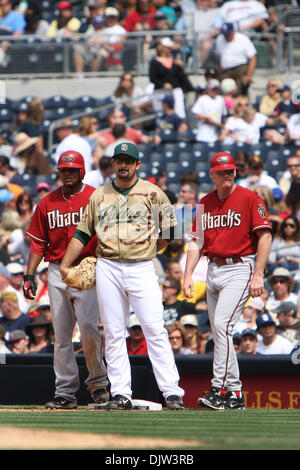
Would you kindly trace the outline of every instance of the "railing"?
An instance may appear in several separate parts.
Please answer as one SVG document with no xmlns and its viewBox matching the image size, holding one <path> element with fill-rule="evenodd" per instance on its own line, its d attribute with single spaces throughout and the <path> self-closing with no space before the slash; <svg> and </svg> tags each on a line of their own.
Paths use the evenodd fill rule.
<svg viewBox="0 0 300 470">
<path fill-rule="evenodd" d="M 9 36 L 1 36 L 1 43 L 6 50 L 2 58 L 0 53 L 0 78 L 58 77 L 66 78 L 75 77 L 77 72 L 74 61 L 74 46 L 79 45 L 86 47 L 86 35 L 78 35 L 72 39 L 64 39 L 60 38 L 53 40 L 40 39 L 35 36 L 28 36 L 15 37 Z M 173 30 L 168 32 L 161 31 L 139 32 L 129 33 L 123 46 L 112 55 L 115 60 L 94 72 L 90 71 L 89 66 L 85 63 L 84 75 L 89 77 L 98 76 L 118 76 L 125 71 L 130 71 L 141 76 L 148 75 L 149 60 L 155 55 L 155 48 L 146 51 L 145 35 L 150 35 L 154 38 L 166 35 L 179 41 L 181 46 L 178 55 L 183 61 L 187 74 L 197 74 L 207 65 L 200 62 L 199 51 L 201 47 L 201 43 L 196 32 L 192 30 L 179 31 Z M 300 27 L 287 27 L 284 34 L 268 33 L 253 33 L 250 37 L 257 49 L 258 68 L 268 69 L 273 72 L 292 71 L 300 70 Z M 211 40 L 212 48 L 206 63 L 215 63 L 217 59 L 214 53 L 214 46 L 215 40 Z M 7 48 L 4 43 L 8 43 Z"/>
</svg>

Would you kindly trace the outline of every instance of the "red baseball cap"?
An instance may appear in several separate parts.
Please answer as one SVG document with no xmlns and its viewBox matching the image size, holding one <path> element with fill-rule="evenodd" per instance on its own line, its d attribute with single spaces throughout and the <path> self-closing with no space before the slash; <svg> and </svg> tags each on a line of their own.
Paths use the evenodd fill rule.
<svg viewBox="0 0 300 470">
<path fill-rule="evenodd" d="M 58 4 L 58 8 L 59 10 L 68 9 L 72 7 L 72 5 L 70 1 L 60 1 Z"/>
<path fill-rule="evenodd" d="M 210 171 L 215 172 L 227 170 L 232 170 L 237 169 L 234 159 L 232 155 L 226 152 L 221 152 L 214 154 L 210 161 Z"/>
</svg>

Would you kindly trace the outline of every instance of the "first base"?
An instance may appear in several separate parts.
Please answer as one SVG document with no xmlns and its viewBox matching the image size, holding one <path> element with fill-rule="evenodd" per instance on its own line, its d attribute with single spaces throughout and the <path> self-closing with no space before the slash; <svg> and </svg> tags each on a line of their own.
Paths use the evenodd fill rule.
<svg viewBox="0 0 300 470">
<path fill-rule="evenodd" d="M 131 400 L 133 406 L 131 410 L 149 411 L 161 411 L 163 406 L 159 403 L 157 403 L 149 401 L 136 399 L 132 399 L 134 400 Z M 88 405 L 88 409 L 91 410 L 106 410 L 106 407 L 107 403 L 99 404 L 95 403 L 91 403 L 89 404 Z"/>
</svg>

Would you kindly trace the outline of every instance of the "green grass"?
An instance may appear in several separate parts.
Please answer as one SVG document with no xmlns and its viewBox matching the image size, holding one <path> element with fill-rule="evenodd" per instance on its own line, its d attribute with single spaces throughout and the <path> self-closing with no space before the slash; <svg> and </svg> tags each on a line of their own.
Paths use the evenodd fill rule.
<svg viewBox="0 0 300 470">
<path fill-rule="evenodd" d="M 286 409 L 282 410 L 262 409 L 254 409 L 218 412 L 208 410 L 188 409 L 176 412 L 166 410 L 159 412 L 134 412 L 130 411 L 114 412 L 93 411 L 82 408 L 75 411 L 41 411 L 37 413 L 33 411 L 9 412 L 2 405 L 0 415 L 0 426 L 15 426 L 23 428 L 35 428 L 53 430 L 67 430 L 81 432 L 120 434 L 127 436 L 141 436 L 184 439 L 194 439 L 201 440 L 204 444 L 196 449 L 217 450 L 300 450 L 300 409 Z"/>
</svg>

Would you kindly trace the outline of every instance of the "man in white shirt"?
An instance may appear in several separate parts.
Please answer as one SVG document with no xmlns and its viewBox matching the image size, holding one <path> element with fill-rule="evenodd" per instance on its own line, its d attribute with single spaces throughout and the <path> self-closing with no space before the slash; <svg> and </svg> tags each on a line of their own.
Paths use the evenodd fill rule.
<svg viewBox="0 0 300 470">
<path fill-rule="evenodd" d="M 218 23 L 215 25 L 218 26 L 219 22 L 223 23 L 228 22 L 234 23 L 238 31 L 252 31 L 256 29 L 265 30 L 267 29 L 267 22 L 269 15 L 265 5 L 261 1 L 253 0 L 232 0 L 224 3 L 220 9 L 219 14 Z"/>
<path fill-rule="evenodd" d="M 58 123 L 56 127 L 55 126 L 55 131 L 60 142 L 56 148 L 53 158 L 57 163 L 61 154 L 66 151 L 71 150 L 75 150 L 83 155 L 84 159 L 86 172 L 92 170 L 93 164 L 93 154 L 91 145 L 89 144 L 87 140 L 77 134 L 73 130 L 73 124 L 71 120 L 67 119 Z"/>
<path fill-rule="evenodd" d="M 217 37 L 216 44 L 216 54 L 219 58 L 219 66 L 221 71 L 221 75 L 220 79 L 231 78 L 235 80 L 238 90 L 238 94 L 247 95 L 249 87 L 251 83 L 253 74 L 255 70 L 257 62 L 256 55 L 257 53 L 253 43 L 246 35 L 235 30 L 233 23 L 225 22 L 221 29 L 221 34 Z"/>
<path fill-rule="evenodd" d="M 258 334 L 259 333 L 262 338 L 259 342 L 256 349 L 257 353 L 270 355 L 279 354 L 290 354 L 294 346 L 292 342 L 276 333 L 276 326 L 274 321 L 270 315 L 266 313 L 258 316 L 256 321 Z"/>
<path fill-rule="evenodd" d="M 97 188 L 107 182 L 112 180 L 115 176 L 111 157 L 103 156 L 100 160 L 98 169 L 87 172 L 83 180 L 83 182 Z"/>
<path fill-rule="evenodd" d="M 191 109 L 191 110 L 198 122 L 198 129 L 196 137 L 196 141 L 207 142 L 215 142 L 218 140 L 220 129 L 223 129 L 224 120 L 227 114 L 227 109 L 223 98 L 220 94 L 220 84 L 218 80 L 212 79 L 207 83 L 206 94 L 199 97 Z"/>
<path fill-rule="evenodd" d="M 263 162 L 258 155 L 255 155 L 249 159 L 249 175 L 238 184 L 241 186 L 253 190 L 259 186 L 266 186 L 273 190 L 274 188 L 278 188 L 278 184 L 276 180 L 272 176 L 268 175 L 266 171 L 264 171 Z"/>
</svg>

